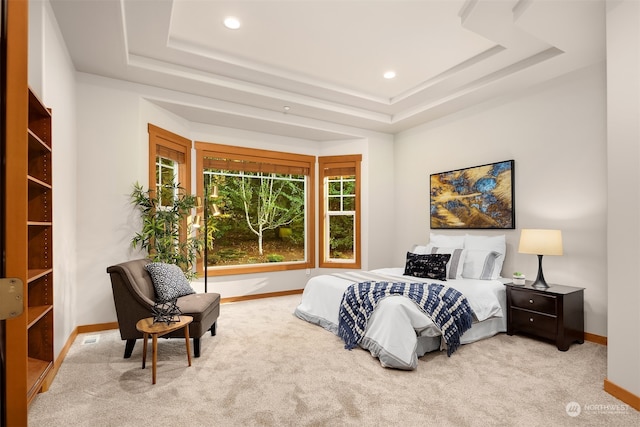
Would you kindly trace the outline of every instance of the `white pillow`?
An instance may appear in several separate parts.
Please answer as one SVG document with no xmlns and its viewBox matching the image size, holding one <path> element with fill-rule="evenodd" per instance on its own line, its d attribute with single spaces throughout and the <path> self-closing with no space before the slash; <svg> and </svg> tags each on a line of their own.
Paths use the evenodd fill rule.
<svg viewBox="0 0 640 427">
<path fill-rule="evenodd" d="M 414 245 L 409 252 L 416 254 L 450 254 L 451 256 L 446 266 L 447 270 L 446 275 L 447 279 L 461 279 L 466 254 L 466 250 L 459 248 L 443 248 L 437 247 L 430 243 L 426 246 L 418 245 Z"/>
<path fill-rule="evenodd" d="M 497 262 L 503 260 L 504 256 L 496 251 L 478 250 L 466 249 L 466 253 L 462 276 L 465 278 L 486 280 L 490 280 L 499 278 L 501 269 L 499 267 L 502 263 Z"/>
<path fill-rule="evenodd" d="M 489 236 L 482 236 L 465 234 L 464 239 L 464 249 L 471 250 L 494 251 L 501 255 L 503 255 L 496 260 L 496 272 L 500 278 L 500 276 L 506 254 L 506 240 L 505 235 Z"/>
<path fill-rule="evenodd" d="M 463 269 L 467 251 L 465 249 L 455 248 L 442 248 L 433 246 L 432 247 L 430 243 L 427 247 L 431 246 L 431 249 L 426 253 L 435 254 L 450 254 L 451 256 L 446 266 L 447 271 L 446 273 L 447 279 L 461 279 L 463 274 Z"/>
<path fill-rule="evenodd" d="M 481 250 L 492 250 L 504 255 L 506 251 L 506 239 L 505 235 L 490 236 L 486 236 L 472 235 L 466 234 L 464 237 L 464 246 L 466 249 Z"/>
<path fill-rule="evenodd" d="M 430 246 L 413 245 L 409 252 L 416 254 L 430 254 Z"/>
<path fill-rule="evenodd" d="M 459 248 L 463 249 L 465 242 L 465 236 L 452 236 L 439 234 L 435 234 L 431 232 L 430 235 L 430 239 L 429 243 L 436 247 L 447 248 Z"/>
</svg>

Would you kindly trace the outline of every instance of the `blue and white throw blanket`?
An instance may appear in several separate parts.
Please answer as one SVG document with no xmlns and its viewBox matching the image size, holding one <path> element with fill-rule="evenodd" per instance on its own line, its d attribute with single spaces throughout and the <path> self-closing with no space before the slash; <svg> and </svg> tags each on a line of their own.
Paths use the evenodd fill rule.
<svg viewBox="0 0 640 427">
<path fill-rule="evenodd" d="M 351 285 L 345 291 L 340 305 L 339 316 L 338 334 L 345 342 L 345 349 L 353 349 L 358 345 L 364 336 L 368 320 L 379 302 L 385 297 L 399 295 L 407 297 L 416 303 L 431 319 L 440 330 L 447 345 L 447 353 L 449 357 L 460 345 L 460 336 L 471 327 L 473 319 L 473 312 L 465 296 L 455 289 L 439 284 L 412 283 L 376 281 L 368 281 Z"/>
</svg>

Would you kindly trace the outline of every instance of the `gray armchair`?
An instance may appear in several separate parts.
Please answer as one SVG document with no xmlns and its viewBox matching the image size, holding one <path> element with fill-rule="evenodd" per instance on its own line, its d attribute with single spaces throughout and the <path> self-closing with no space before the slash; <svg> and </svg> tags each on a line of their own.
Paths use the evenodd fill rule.
<svg viewBox="0 0 640 427">
<path fill-rule="evenodd" d="M 136 341 L 144 335 L 136 329 L 136 324 L 140 319 L 152 316 L 152 311 L 155 301 L 155 289 L 151 277 L 144 267 L 152 261 L 148 259 L 139 259 L 121 263 L 107 268 L 107 272 L 110 276 L 121 339 L 126 341 L 124 358 L 130 358 Z M 177 298 L 177 305 L 183 314 L 193 316 L 193 321 L 189 326 L 189 334 L 193 339 L 194 357 L 200 357 L 200 338 L 210 329 L 212 337 L 216 335 L 216 325 L 220 309 L 220 295 L 216 293 L 197 293 Z M 183 328 L 163 336 L 168 338 L 175 337 L 184 337 Z"/>
</svg>

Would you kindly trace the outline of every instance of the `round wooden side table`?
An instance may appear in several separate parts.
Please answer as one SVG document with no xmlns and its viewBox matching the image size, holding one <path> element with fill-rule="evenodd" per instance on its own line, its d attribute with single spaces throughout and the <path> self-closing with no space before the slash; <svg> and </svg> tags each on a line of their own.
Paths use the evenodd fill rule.
<svg viewBox="0 0 640 427">
<path fill-rule="evenodd" d="M 184 328 L 188 366 L 191 366 L 191 359 L 189 337 L 189 330 L 188 326 L 194 319 L 190 316 L 179 316 L 179 321 L 170 323 L 162 322 L 153 323 L 153 316 L 139 320 L 136 325 L 137 330 L 143 333 L 143 351 L 142 368 L 144 369 L 146 364 L 147 346 L 148 336 L 151 335 L 152 339 L 152 384 L 156 384 L 157 345 L 157 338 L 168 333 Z"/>
</svg>

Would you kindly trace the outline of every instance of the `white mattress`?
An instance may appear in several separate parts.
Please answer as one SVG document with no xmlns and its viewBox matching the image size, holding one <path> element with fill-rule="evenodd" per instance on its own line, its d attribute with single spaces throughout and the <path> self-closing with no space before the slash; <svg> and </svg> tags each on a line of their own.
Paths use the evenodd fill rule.
<svg viewBox="0 0 640 427">
<path fill-rule="evenodd" d="M 378 305 L 369 320 L 364 337 L 360 346 L 370 351 L 374 357 L 378 357 L 383 366 L 401 369 L 416 369 L 417 359 L 427 352 L 443 348 L 440 331 L 426 314 L 410 299 L 398 296 L 384 298 Z M 450 280 L 444 282 L 402 275 L 403 268 L 385 268 L 370 272 L 382 276 L 389 281 L 440 283 L 456 289 L 465 295 L 474 313 L 475 320 L 473 326 L 461 336 L 461 344 L 467 344 L 506 331 L 506 296 L 505 287 L 500 280 L 478 280 L 472 279 Z M 335 334 L 338 330 L 339 309 L 343 294 L 347 287 L 354 283 L 370 280 L 367 272 L 362 272 L 360 278 L 357 271 L 348 275 L 324 275 L 315 277 L 309 280 L 304 290 L 301 301 L 294 313 L 300 318 L 321 326 Z"/>
</svg>

